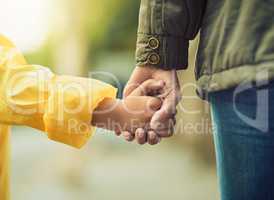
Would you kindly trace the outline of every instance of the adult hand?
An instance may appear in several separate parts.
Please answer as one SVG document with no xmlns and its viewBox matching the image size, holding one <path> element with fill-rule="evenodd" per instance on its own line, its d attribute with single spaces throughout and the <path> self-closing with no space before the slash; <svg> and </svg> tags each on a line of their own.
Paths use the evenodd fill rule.
<svg viewBox="0 0 274 200">
<path fill-rule="evenodd" d="M 149 132 L 143 129 L 137 129 L 135 133 L 123 132 L 125 139 L 129 141 L 133 141 L 135 137 L 139 144 L 144 144 L 147 142 L 152 145 L 156 144 L 160 142 L 161 138 L 167 137 L 171 137 L 173 134 L 173 129 L 175 124 L 176 106 L 179 102 L 181 98 L 180 92 L 180 88 L 176 70 L 164 70 L 156 68 L 149 66 L 144 66 L 140 67 L 136 67 L 131 76 L 125 88 L 124 93 L 124 97 L 127 97 L 134 89 L 138 87 L 145 81 L 149 79 L 161 80 L 164 81 L 165 85 L 164 89 L 160 92 L 159 97 L 163 98 L 163 104 L 160 110 L 155 113 L 151 120 Z"/>
</svg>

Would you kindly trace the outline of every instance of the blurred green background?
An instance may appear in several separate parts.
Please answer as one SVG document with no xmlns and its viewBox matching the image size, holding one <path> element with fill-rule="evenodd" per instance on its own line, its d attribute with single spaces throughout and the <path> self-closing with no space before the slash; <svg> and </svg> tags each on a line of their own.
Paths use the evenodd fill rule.
<svg viewBox="0 0 274 200">
<path fill-rule="evenodd" d="M 193 73 L 194 58 L 198 43 L 196 39 L 191 43 L 190 54 L 190 66 L 188 70 L 178 73 L 181 80 L 183 99 L 178 108 L 177 126 L 175 136 L 169 140 L 164 140 L 157 146 L 139 146 L 134 143 L 127 143 L 110 132 L 99 130 L 86 147 L 80 151 L 48 140 L 45 134 L 26 127 L 14 127 L 12 135 L 12 199 L 17 200 L 64 200 L 88 200 L 92 199 L 101 200 L 122 200 L 126 199 L 137 200 L 164 200 L 168 199 L 177 200 L 187 199 L 196 200 L 211 200 L 218 199 L 218 193 L 214 153 L 210 128 L 209 109 L 207 104 L 198 99 L 195 93 L 195 83 Z M 2 0 L 1 5 L 0 21 L 2 33 L 11 38 L 24 53 L 29 63 L 47 66 L 57 73 L 64 74 L 78 75 L 87 77 L 89 72 L 107 72 L 117 77 L 122 85 L 126 83 L 134 66 L 134 56 L 138 19 L 139 1 L 119 0 L 19 0 Z M 101 75 L 96 78 L 113 83 L 113 79 Z"/>
</svg>

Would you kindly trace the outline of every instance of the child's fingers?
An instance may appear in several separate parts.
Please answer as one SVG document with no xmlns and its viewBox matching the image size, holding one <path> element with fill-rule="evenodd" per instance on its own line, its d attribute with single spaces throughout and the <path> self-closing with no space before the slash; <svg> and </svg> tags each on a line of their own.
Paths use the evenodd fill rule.
<svg viewBox="0 0 274 200">
<path fill-rule="evenodd" d="M 157 95 L 160 91 L 162 89 L 163 89 L 165 84 L 164 81 L 160 80 L 149 79 L 144 82 L 131 93 L 130 96 L 153 96 Z"/>
</svg>

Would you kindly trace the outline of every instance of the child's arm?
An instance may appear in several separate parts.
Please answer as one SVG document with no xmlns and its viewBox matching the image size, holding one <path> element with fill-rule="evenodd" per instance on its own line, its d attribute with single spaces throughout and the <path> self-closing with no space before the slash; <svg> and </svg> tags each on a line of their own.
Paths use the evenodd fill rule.
<svg viewBox="0 0 274 200">
<path fill-rule="evenodd" d="M 107 98 L 115 99 L 117 89 L 105 83 L 93 79 L 71 76 L 57 75 L 53 73 L 47 68 L 36 65 L 29 65 L 25 60 L 23 56 L 9 40 L 0 34 L 0 123 L 10 125 L 24 125 L 38 129 L 46 133 L 50 139 L 70 145 L 79 148 L 85 144 L 94 132 L 95 128 L 91 126 L 92 114 L 100 102 Z"/>
</svg>

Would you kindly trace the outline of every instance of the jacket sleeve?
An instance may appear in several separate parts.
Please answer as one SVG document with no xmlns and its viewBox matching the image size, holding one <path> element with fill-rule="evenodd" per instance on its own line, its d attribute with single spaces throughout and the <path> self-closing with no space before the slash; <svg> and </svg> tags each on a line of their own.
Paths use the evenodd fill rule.
<svg viewBox="0 0 274 200">
<path fill-rule="evenodd" d="M 102 82 L 92 79 L 71 76 L 59 75 L 54 74 L 47 68 L 37 65 L 29 65 L 22 55 L 8 39 L 0 35 L 0 123 L 10 125 L 25 125 L 46 132 L 50 139 L 70 145 L 79 148 L 83 146 L 91 136 L 95 128 L 91 126 L 92 114 L 99 103 L 106 98 L 115 98 L 116 94 L 116 88 Z"/>
<path fill-rule="evenodd" d="M 147 65 L 157 67 L 164 69 L 183 69 L 187 68 L 188 62 L 188 54 L 189 40 L 194 39 L 198 32 L 200 27 L 205 6 L 207 0 L 141 0 L 141 3 L 139 17 L 139 23 L 137 40 L 136 55 L 137 66 L 143 66 Z"/>
</svg>

